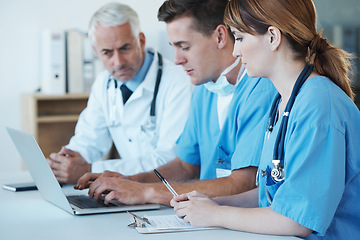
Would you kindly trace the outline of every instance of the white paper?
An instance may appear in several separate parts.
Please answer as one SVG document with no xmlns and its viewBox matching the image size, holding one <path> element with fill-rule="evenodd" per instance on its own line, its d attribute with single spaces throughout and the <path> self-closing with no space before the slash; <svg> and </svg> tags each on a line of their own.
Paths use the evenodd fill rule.
<svg viewBox="0 0 360 240">
<path fill-rule="evenodd" d="M 198 230 L 213 229 L 217 229 L 219 228 L 201 227 L 195 227 L 190 224 L 185 222 L 181 219 L 175 215 L 161 215 L 157 216 L 146 216 L 147 220 L 148 219 L 151 224 L 152 225 L 146 224 L 146 226 L 142 228 L 135 228 L 141 233 L 147 233 L 164 232 L 185 231 Z"/>
</svg>

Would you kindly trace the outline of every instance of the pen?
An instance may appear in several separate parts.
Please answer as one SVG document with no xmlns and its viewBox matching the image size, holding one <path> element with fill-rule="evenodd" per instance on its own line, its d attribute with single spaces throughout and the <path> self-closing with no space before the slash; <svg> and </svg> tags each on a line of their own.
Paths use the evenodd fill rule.
<svg viewBox="0 0 360 240">
<path fill-rule="evenodd" d="M 159 178 L 165 185 L 174 196 L 178 196 L 178 195 L 175 190 L 174 190 L 163 176 L 155 169 L 154 170 L 155 173 Z"/>
</svg>

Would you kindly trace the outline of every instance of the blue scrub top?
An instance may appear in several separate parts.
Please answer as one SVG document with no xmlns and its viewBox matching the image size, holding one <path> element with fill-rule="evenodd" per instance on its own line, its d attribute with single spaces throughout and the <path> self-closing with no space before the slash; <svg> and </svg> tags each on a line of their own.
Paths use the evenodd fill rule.
<svg viewBox="0 0 360 240">
<path fill-rule="evenodd" d="M 200 179 L 211 179 L 216 178 L 216 167 L 233 170 L 250 166 L 258 166 L 266 126 L 268 111 L 277 91 L 269 79 L 251 78 L 245 75 L 236 88 L 228 110 L 224 124 L 220 132 L 218 117 L 217 106 L 217 95 L 209 91 L 203 86 L 197 86 L 194 91 L 193 95 L 190 115 L 183 132 L 178 142 L 177 155 L 180 159 L 188 163 L 201 166 Z"/>
<path fill-rule="evenodd" d="M 269 175 L 259 177 L 259 207 L 269 206 L 266 194 L 266 190 L 272 199 L 271 209 L 285 216 L 314 231 L 306 239 L 352 239 L 360 237 L 360 154 L 359 150 L 360 144 L 360 112 L 348 96 L 327 77 L 312 77 L 305 82 L 297 96 L 289 116 L 289 120 L 285 138 L 284 155 L 285 180 L 275 184 Z M 265 171 L 267 167 L 273 168 L 272 160 L 275 141 L 282 118 L 281 116 L 269 138 L 265 141 L 259 169 Z"/>
</svg>

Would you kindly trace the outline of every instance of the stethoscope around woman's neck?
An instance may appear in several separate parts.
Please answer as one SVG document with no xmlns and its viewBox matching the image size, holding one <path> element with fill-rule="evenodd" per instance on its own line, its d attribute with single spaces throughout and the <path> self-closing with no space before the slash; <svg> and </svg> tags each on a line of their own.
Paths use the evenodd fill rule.
<svg viewBox="0 0 360 240">
<path fill-rule="evenodd" d="M 141 126 L 143 131 L 146 127 L 147 130 L 154 130 L 156 125 L 156 100 L 162 75 L 163 61 L 162 57 L 160 53 L 157 53 L 158 57 L 158 69 L 154 91 L 150 109 L 150 119 L 145 125 Z M 116 118 L 116 92 L 119 91 L 118 86 L 117 80 L 115 79 L 110 75 L 109 74 L 108 84 L 107 82 L 107 87 L 112 106 L 109 112 L 110 112 L 110 125 L 111 127 L 115 127 L 120 125 L 120 123 Z M 111 82 L 113 82 L 113 85 L 112 92 L 109 87 Z"/>
<path fill-rule="evenodd" d="M 283 116 L 276 139 L 274 146 L 273 158 L 272 162 L 273 164 L 273 168 L 271 171 L 271 177 L 274 182 L 279 182 L 285 179 L 284 162 L 284 145 L 286 132 L 290 113 L 297 95 L 304 82 L 305 82 L 310 75 L 313 70 L 313 66 L 307 64 L 302 71 L 296 81 L 292 91 L 291 95 L 287 104 L 284 111 Z M 270 111 L 270 115 L 267 130 L 267 136 L 269 136 L 273 129 L 277 119 L 278 115 L 278 107 L 281 100 L 281 95 L 278 93 L 275 98 L 271 107 Z"/>
</svg>

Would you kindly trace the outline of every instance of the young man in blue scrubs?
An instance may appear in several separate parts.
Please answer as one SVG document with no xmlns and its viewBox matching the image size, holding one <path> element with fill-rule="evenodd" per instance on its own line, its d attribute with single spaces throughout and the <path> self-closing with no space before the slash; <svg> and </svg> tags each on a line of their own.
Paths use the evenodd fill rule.
<svg viewBox="0 0 360 240">
<path fill-rule="evenodd" d="M 223 23 L 224 12 L 227 1 L 219 0 L 198 1 L 178 0 L 167 1 L 159 8 L 158 19 L 166 22 L 170 43 L 175 49 L 175 63 L 182 66 L 196 86 L 192 100 L 192 107 L 188 121 L 178 143 L 177 157 L 172 161 L 156 169 L 168 180 L 176 183 L 172 183 L 173 188 L 179 193 L 190 191 L 195 189 L 211 196 L 240 193 L 255 188 L 255 177 L 263 143 L 268 111 L 276 92 L 275 88 L 268 79 L 253 79 L 248 77 L 240 60 L 232 56 L 234 40 L 229 30 Z M 130 204 L 139 203 L 157 203 L 169 205 L 172 195 L 159 180 L 152 171 L 131 176 L 125 176 L 112 172 L 105 172 L 101 174 L 87 174 L 80 179 L 76 188 L 82 189 L 89 187 L 89 193 L 90 197 L 100 198 L 103 193 L 108 193 L 105 200 L 117 199 L 122 202 Z M 242 158 L 232 158 L 234 152 Z"/>
</svg>

